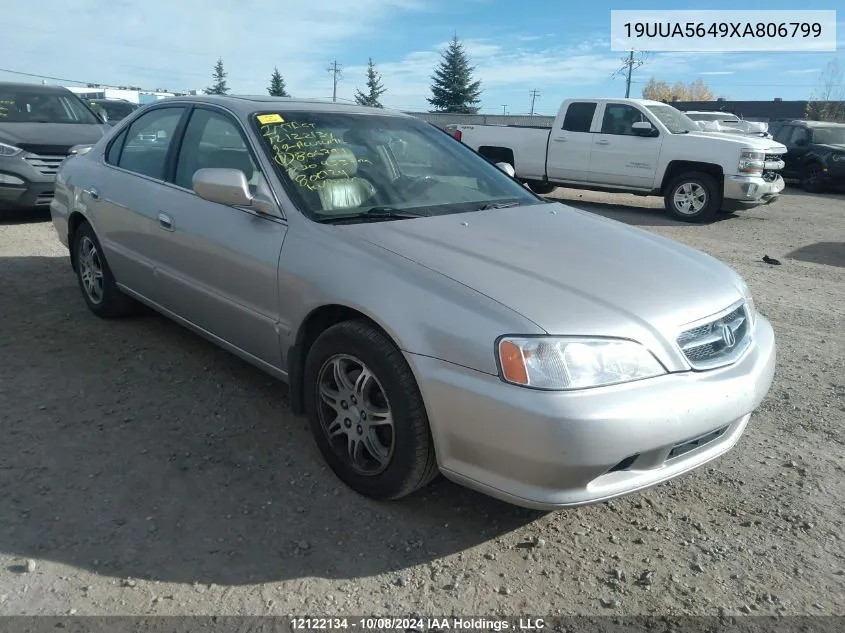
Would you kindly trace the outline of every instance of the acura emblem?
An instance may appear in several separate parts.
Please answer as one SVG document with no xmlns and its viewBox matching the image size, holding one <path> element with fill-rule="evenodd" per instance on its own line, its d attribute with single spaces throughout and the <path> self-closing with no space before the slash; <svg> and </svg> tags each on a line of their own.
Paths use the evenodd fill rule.
<svg viewBox="0 0 845 633">
<path fill-rule="evenodd" d="M 721 336 L 724 344 L 726 348 L 730 348 L 734 346 L 736 342 L 735 336 L 733 331 L 729 325 L 723 324 L 721 327 Z"/>
</svg>

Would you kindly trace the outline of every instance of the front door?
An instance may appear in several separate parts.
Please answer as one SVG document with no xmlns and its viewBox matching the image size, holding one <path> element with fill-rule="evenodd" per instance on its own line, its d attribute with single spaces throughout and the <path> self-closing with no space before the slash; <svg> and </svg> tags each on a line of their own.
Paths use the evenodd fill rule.
<svg viewBox="0 0 845 633">
<path fill-rule="evenodd" d="M 798 178 L 802 176 L 805 161 L 811 141 L 810 133 L 807 128 L 796 126 L 792 128 L 792 132 L 786 144 L 787 148 L 787 152 L 784 156 L 785 168 L 783 170 L 787 176 Z"/>
<path fill-rule="evenodd" d="M 591 131 L 598 102 L 576 101 L 569 104 L 562 123 L 558 129 L 558 121 L 550 132 L 548 146 L 546 172 L 549 180 L 553 182 L 589 182 L 589 167 L 594 135 Z"/>
<path fill-rule="evenodd" d="M 648 122 L 655 126 L 640 110 L 628 104 L 610 102 L 605 104 L 599 133 L 594 135 L 593 146 L 590 158 L 590 180 L 597 183 L 649 190 L 653 188 L 662 141 L 662 137 L 648 137 L 636 135 L 632 128 L 633 123 Z"/>
<path fill-rule="evenodd" d="M 244 172 L 254 192 L 266 183 L 239 124 L 225 112 L 207 107 L 195 107 L 187 125 L 167 198 L 156 219 L 157 276 L 165 294 L 164 306 L 209 333 L 273 367 L 282 366 L 277 328 L 279 318 L 278 261 L 288 225 L 282 219 L 262 215 L 254 211 L 210 202 L 193 193 L 192 177 L 200 168 L 235 168 Z"/>
</svg>

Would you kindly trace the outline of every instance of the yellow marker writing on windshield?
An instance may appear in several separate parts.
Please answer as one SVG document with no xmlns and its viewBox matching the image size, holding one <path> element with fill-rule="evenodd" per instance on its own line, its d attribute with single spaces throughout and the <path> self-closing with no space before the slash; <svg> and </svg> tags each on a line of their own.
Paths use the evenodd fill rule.
<svg viewBox="0 0 845 633">
<path fill-rule="evenodd" d="M 284 119 L 278 114 L 266 114 L 262 115 L 258 115 L 257 119 L 259 123 L 264 124 L 283 123 Z"/>
</svg>

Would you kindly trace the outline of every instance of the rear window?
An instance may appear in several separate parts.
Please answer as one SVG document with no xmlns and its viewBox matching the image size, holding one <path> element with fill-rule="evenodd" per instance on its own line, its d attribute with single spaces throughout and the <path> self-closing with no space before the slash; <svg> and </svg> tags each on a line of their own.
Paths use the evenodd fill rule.
<svg viewBox="0 0 845 633">
<path fill-rule="evenodd" d="M 578 102 L 569 104 L 563 123 L 563 129 L 567 131 L 578 132 L 589 132 L 597 105 L 596 103 Z"/>
</svg>

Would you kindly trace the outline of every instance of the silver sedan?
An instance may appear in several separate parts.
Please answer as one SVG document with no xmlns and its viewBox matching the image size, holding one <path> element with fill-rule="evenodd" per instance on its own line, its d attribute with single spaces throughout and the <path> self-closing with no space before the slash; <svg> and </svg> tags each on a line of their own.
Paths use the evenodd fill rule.
<svg viewBox="0 0 845 633">
<path fill-rule="evenodd" d="M 672 241 L 541 198 L 446 133 L 409 116 L 384 110 L 277 98 L 205 96 L 168 99 L 137 110 L 94 146 L 78 147 L 60 168 L 51 213 L 91 312 L 105 319 L 127 315 L 142 302 L 287 383 L 293 412 L 308 416 L 318 448 L 339 478 L 361 495 L 393 500 L 419 489 L 439 474 L 512 503 L 544 510 L 596 502 L 640 490 L 700 466 L 734 447 L 773 382 L 776 344 L 770 323 L 756 311 L 747 284 L 725 264 Z"/>
</svg>

